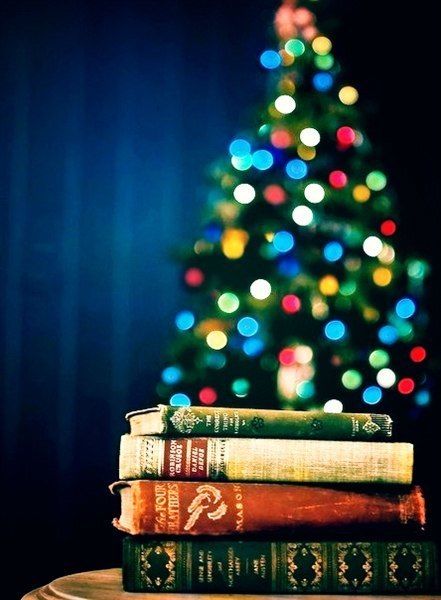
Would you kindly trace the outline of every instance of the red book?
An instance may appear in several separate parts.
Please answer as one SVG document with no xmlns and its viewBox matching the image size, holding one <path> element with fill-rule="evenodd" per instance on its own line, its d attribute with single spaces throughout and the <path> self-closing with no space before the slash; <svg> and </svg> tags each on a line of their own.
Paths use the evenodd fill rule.
<svg viewBox="0 0 441 600">
<path fill-rule="evenodd" d="M 421 488 L 415 487 L 405 494 L 363 493 L 329 488 L 284 484 L 232 483 L 135 480 L 114 483 L 110 488 L 112 492 L 121 494 L 121 517 L 112 521 L 116 528 L 133 535 L 229 535 L 260 532 L 290 532 L 300 528 L 327 528 L 395 524 L 399 526 L 412 525 L 422 527 L 425 523 L 425 503 Z"/>
</svg>

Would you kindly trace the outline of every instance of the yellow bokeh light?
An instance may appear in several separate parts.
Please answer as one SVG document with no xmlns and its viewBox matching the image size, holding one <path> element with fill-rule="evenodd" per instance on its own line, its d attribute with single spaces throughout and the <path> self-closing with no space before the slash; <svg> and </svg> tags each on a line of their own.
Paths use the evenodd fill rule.
<svg viewBox="0 0 441 600">
<path fill-rule="evenodd" d="M 295 57 L 287 52 L 285 52 L 287 51 L 283 49 L 279 51 L 279 55 L 281 56 L 283 66 L 290 66 L 294 63 L 295 59 Z"/>
<path fill-rule="evenodd" d="M 215 208 L 217 215 L 226 223 L 230 222 L 235 221 L 238 215 L 240 210 L 240 206 L 236 202 L 226 201 L 218 202 Z"/>
<path fill-rule="evenodd" d="M 379 261 L 384 264 L 391 264 L 394 262 L 395 258 L 395 251 L 393 247 L 388 244 L 383 244 L 383 246 L 382 250 L 378 256 Z"/>
<path fill-rule="evenodd" d="M 229 188 L 235 185 L 236 181 L 230 174 L 226 174 L 222 175 L 220 183 L 222 188 Z"/>
<path fill-rule="evenodd" d="M 325 275 L 319 282 L 319 289 L 322 294 L 326 296 L 332 296 L 336 294 L 339 290 L 339 283 L 337 279 L 332 275 Z"/>
<path fill-rule="evenodd" d="M 379 313 L 375 308 L 371 307 L 365 307 L 363 311 L 363 316 L 366 320 L 370 322 L 374 322 L 378 321 L 379 317 Z"/>
<path fill-rule="evenodd" d="M 248 242 L 249 236 L 246 231 L 239 229 L 229 228 L 224 231 L 221 240 L 222 251 L 227 258 L 232 259 L 237 259 L 242 257 L 244 253 L 247 242 Z"/>
<path fill-rule="evenodd" d="M 313 350 L 308 346 L 304 345 L 300 345 L 295 348 L 295 360 L 300 364 L 306 364 L 310 362 L 312 360 L 313 356 Z"/>
<path fill-rule="evenodd" d="M 312 47 L 315 53 L 319 55 L 323 56 L 327 54 L 331 51 L 332 47 L 332 42 L 327 37 L 323 36 L 319 36 L 314 39 L 312 43 Z"/>
<path fill-rule="evenodd" d="M 214 350 L 219 350 L 225 347 L 228 341 L 228 339 L 225 333 L 216 329 L 215 331 L 212 331 L 207 335 L 206 340 L 207 345 Z"/>
<path fill-rule="evenodd" d="M 392 279 L 392 273 L 389 268 L 382 267 L 378 267 L 373 273 L 373 280 L 375 284 L 381 287 L 385 287 L 385 286 L 389 285 Z"/>
<path fill-rule="evenodd" d="M 195 330 L 196 335 L 200 337 L 205 337 L 211 332 L 217 330 L 221 331 L 226 330 L 228 326 L 227 322 L 220 319 L 209 318 L 201 321 L 196 327 Z"/>
<path fill-rule="evenodd" d="M 340 100 L 343 104 L 348 105 L 352 105 L 356 103 L 359 97 L 358 91 L 352 86 L 345 86 L 340 89 L 338 95 Z"/>
<path fill-rule="evenodd" d="M 316 149 L 312 147 L 305 146 L 304 144 L 299 144 L 297 148 L 297 152 L 300 158 L 304 160 L 309 161 L 314 159 L 316 155 Z"/>
<path fill-rule="evenodd" d="M 279 118 L 281 117 L 281 113 L 275 108 L 274 104 L 271 104 L 268 108 L 268 112 L 271 117 L 274 118 Z"/>
<path fill-rule="evenodd" d="M 352 193 L 354 200 L 360 203 L 364 203 L 364 202 L 368 201 L 371 195 L 371 192 L 368 187 L 362 184 L 358 185 L 356 185 L 353 189 Z"/>
<path fill-rule="evenodd" d="M 278 87 L 278 91 L 284 94 L 290 94 L 292 95 L 295 91 L 295 84 L 292 80 L 288 78 L 284 78 L 279 82 Z"/>
<path fill-rule="evenodd" d="M 321 320 L 326 319 L 329 314 L 329 308 L 327 304 L 319 297 L 314 297 L 312 301 L 311 311 L 314 318 Z"/>
</svg>

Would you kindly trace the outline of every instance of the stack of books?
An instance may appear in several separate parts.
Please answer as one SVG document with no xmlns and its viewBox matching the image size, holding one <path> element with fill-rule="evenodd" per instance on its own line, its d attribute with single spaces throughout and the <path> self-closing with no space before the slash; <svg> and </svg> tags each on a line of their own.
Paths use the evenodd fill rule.
<svg viewBox="0 0 441 600">
<path fill-rule="evenodd" d="M 435 546 L 420 535 L 425 523 L 425 505 L 421 489 L 412 486 L 413 447 L 410 443 L 391 442 L 392 420 L 386 415 L 198 407 L 159 407 L 129 413 L 130 434 L 122 436 L 120 456 L 120 479 L 110 489 L 121 496 L 121 515 L 113 524 L 127 534 L 123 546 L 123 586 L 130 592 L 350 593 L 420 593 L 435 590 L 437 575 Z"/>
</svg>

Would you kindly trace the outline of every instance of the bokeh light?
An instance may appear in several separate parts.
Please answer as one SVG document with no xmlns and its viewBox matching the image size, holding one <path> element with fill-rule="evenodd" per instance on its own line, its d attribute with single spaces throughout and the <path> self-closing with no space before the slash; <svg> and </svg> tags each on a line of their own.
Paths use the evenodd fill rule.
<svg viewBox="0 0 441 600">
<path fill-rule="evenodd" d="M 296 103 L 293 97 L 285 94 L 286 95 L 280 95 L 275 101 L 275 107 L 279 113 L 286 115 L 292 113 L 296 107 Z"/>
<path fill-rule="evenodd" d="M 310 183 L 305 187 L 304 194 L 305 198 L 310 202 L 314 204 L 319 203 L 324 199 L 325 195 L 325 191 L 323 187 L 319 184 L 315 183 Z"/>
<path fill-rule="evenodd" d="M 303 205 L 299 205 L 292 212 L 292 218 L 295 223 L 300 226 L 306 226 L 312 223 L 313 219 L 313 214 L 312 210 L 308 207 Z"/>
<path fill-rule="evenodd" d="M 233 195 L 237 202 L 244 204 L 248 204 L 252 202 L 255 198 L 256 194 L 254 187 L 247 183 L 241 183 L 235 187 L 234 192 L 233 190 Z"/>
<path fill-rule="evenodd" d="M 263 300 L 269 297 L 271 293 L 271 284 L 267 280 L 263 279 L 257 279 L 251 284 L 250 289 L 251 294 L 254 298 L 259 300 Z"/>
<path fill-rule="evenodd" d="M 192 312 L 187 310 L 183 310 L 178 313 L 175 318 L 175 323 L 177 328 L 183 331 L 191 329 L 195 323 L 195 317 Z"/>
<path fill-rule="evenodd" d="M 206 342 L 208 346 L 214 350 L 219 350 L 223 348 L 227 345 L 228 339 L 226 335 L 223 331 L 215 330 L 209 333 L 206 337 Z"/>
<path fill-rule="evenodd" d="M 250 337 L 256 334 L 259 329 L 259 325 L 256 319 L 252 317 L 246 316 L 240 319 L 237 324 L 237 329 L 240 334 L 246 337 Z"/>
</svg>

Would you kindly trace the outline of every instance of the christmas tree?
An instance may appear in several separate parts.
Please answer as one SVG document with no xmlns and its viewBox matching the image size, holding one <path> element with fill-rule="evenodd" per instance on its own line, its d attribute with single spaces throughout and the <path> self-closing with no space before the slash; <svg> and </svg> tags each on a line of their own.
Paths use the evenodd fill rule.
<svg viewBox="0 0 441 600">
<path fill-rule="evenodd" d="M 422 301 L 424 281 L 429 269 L 426 262 L 414 257 L 400 258 L 394 244 L 400 232 L 389 181 L 363 128 L 357 90 L 347 80 L 333 54 L 331 39 L 319 32 L 312 10 L 288 0 L 277 11 L 274 22 L 276 38 L 272 47 L 261 52 L 260 66 L 268 72 L 268 101 L 260 110 L 255 125 L 231 141 L 228 154 L 213 169 L 213 182 L 201 235 L 183 256 L 183 280 L 190 293 L 187 306 L 176 315 L 177 332 L 157 389 L 160 401 L 183 407 L 191 404 L 303 409 L 323 408 L 328 411 L 361 411 L 394 412 L 428 405 L 430 398 L 425 372 L 426 350 L 421 341 L 427 320 Z"/>
</svg>

